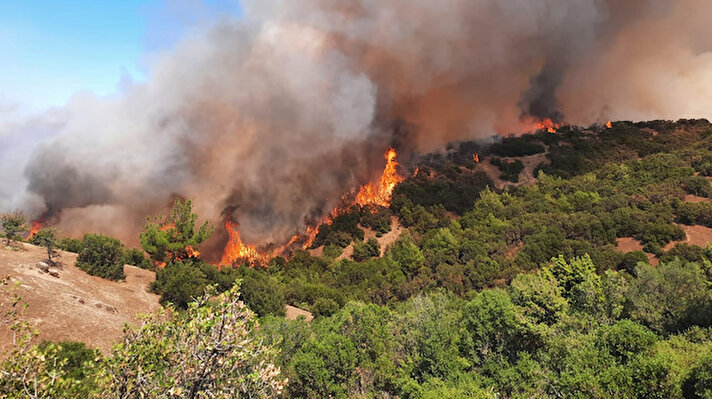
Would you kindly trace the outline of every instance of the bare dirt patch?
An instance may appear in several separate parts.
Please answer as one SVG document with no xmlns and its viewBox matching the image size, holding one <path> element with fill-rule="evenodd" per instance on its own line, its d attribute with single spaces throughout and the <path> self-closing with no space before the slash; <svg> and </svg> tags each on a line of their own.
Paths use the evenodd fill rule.
<svg viewBox="0 0 712 399">
<path fill-rule="evenodd" d="M 306 321 L 310 322 L 314 317 L 312 313 L 302 309 L 289 305 L 285 305 L 286 319 L 291 320 L 296 320 L 300 316 L 304 316 Z"/>
<path fill-rule="evenodd" d="M 135 315 L 141 313 L 149 313 L 159 308 L 158 296 L 148 292 L 148 286 L 156 278 L 153 272 L 130 266 L 125 266 L 126 281 L 116 282 L 89 275 L 74 266 L 76 254 L 60 251 L 62 268 L 50 268 L 58 277 L 42 271 L 36 264 L 44 260 L 46 254 L 43 249 L 29 244 L 22 244 L 21 250 L 15 251 L 0 247 L 0 276 L 7 276 L 21 284 L 18 292 L 29 305 L 24 317 L 40 330 L 39 340 L 59 341 L 66 340 L 83 342 L 90 346 L 106 351 L 121 338 L 124 324 L 135 322 Z M 0 326 L 0 351 L 8 349 L 12 344 L 12 337 L 5 326 Z M 0 302 L 7 303 L 10 298 L 4 291 L 0 296 Z"/>
<path fill-rule="evenodd" d="M 374 237 L 378 241 L 380 249 L 380 256 L 383 256 L 388 248 L 395 242 L 404 230 L 403 226 L 399 222 L 397 217 L 393 216 L 391 219 L 391 229 L 388 233 L 384 234 L 380 237 L 377 237 L 377 232 L 373 230 L 360 225 L 358 226 L 364 230 L 364 241 Z M 346 247 L 341 255 L 335 259 L 337 260 L 348 259 L 353 255 L 353 242 Z"/>
<path fill-rule="evenodd" d="M 691 226 L 684 225 L 680 225 L 686 233 L 686 238 L 682 241 L 672 242 L 665 246 L 663 250 L 667 251 L 671 250 L 677 243 L 682 243 L 704 247 L 709 244 L 712 244 L 712 229 L 704 226 L 695 225 Z"/>
<path fill-rule="evenodd" d="M 683 200 L 684 202 L 693 203 L 697 203 L 709 201 L 711 200 L 708 198 L 703 197 L 690 194 L 686 194 Z"/>
<path fill-rule="evenodd" d="M 534 184 L 537 180 L 534 174 L 535 169 L 542 163 L 548 163 L 549 161 L 546 157 L 548 152 L 536 154 L 530 156 L 518 157 L 500 157 L 504 161 L 511 161 L 520 160 L 523 164 L 524 168 L 520 173 L 518 182 L 516 183 L 511 182 L 500 179 L 501 171 L 497 166 L 491 164 L 490 162 L 492 158 L 491 156 L 483 158 L 481 162 L 477 164 L 476 170 L 481 170 L 485 172 L 495 184 L 495 188 L 502 189 L 507 185 L 511 186 L 528 185 Z"/>
<path fill-rule="evenodd" d="M 634 238 L 630 237 L 626 237 L 622 238 L 618 238 L 617 241 L 616 249 L 621 252 L 625 253 L 637 251 L 643 251 L 643 245 L 639 241 Z M 650 264 L 656 267 L 659 263 L 659 259 L 654 256 L 654 255 L 649 253 L 645 253 L 648 258 Z"/>
</svg>

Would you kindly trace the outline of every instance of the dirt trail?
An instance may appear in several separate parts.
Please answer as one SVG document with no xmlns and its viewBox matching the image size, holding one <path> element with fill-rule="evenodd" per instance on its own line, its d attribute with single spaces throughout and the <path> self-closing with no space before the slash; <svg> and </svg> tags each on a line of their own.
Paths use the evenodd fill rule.
<svg viewBox="0 0 712 399">
<path fill-rule="evenodd" d="M 0 277 L 8 276 L 14 281 L 19 281 L 21 285 L 18 293 L 29 306 L 24 317 L 40 330 L 38 342 L 45 339 L 56 341 L 66 340 L 79 341 L 107 352 L 121 337 L 124 324 L 134 322 L 136 313 L 149 313 L 159 308 L 158 296 L 147 291 L 155 276 L 153 272 L 130 266 L 125 266 L 126 281 L 116 282 L 89 275 L 74 266 L 76 254 L 60 251 L 62 267 L 55 269 L 59 277 L 55 277 L 40 270 L 36 263 L 45 259 L 45 251 L 41 248 L 28 244 L 22 244 L 21 250 L 8 250 L 4 245 L 0 247 Z M 7 330 L 7 326 L 3 325 L 0 329 L 0 352 L 10 347 L 12 343 L 12 336 Z M 5 307 L 10 299 L 4 291 L 0 296 L 0 307 Z"/>
</svg>

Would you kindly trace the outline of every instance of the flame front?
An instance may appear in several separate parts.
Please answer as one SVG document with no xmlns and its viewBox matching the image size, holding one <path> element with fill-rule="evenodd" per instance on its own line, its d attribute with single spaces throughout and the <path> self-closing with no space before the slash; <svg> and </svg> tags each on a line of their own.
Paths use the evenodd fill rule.
<svg viewBox="0 0 712 399">
<path fill-rule="evenodd" d="M 475 163 L 479 163 L 480 161 L 479 154 L 476 153 L 472 155 L 473 159 Z"/>
<path fill-rule="evenodd" d="M 33 237 L 38 231 L 42 229 L 43 225 L 43 221 L 41 220 L 35 220 L 34 222 L 33 220 L 27 239 L 29 239 Z"/>
<path fill-rule="evenodd" d="M 609 119 L 609 121 L 607 121 L 606 126 L 606 128 L 610 128 L 608 129 L 612 128 L 612 123 Z"/>
<path fill-rule="evenodd" d="M 560 124 L 554 122 L 549 118 L 545 118 L 547 119 L 539 120 L 536 124 L 536 129 L 538 130 L 542 130 L 546 131 L 550 133 L 556 133 L 558 128 L 560 128 Z"/>
<path fill-rule="evenodd" d="M 356 197 L 355 203 L 362 206 L 369 205 L 376 205 L 386 207 L 390 205 L 391 196 L 396 185 L 404 179 L 398 174 L 397 170 L 398 162 L 395 160 L 397 155 L 395 149 L 391 148 L 384 154 L 387 162 L 379 181 L 375 186 L 370 183 L 361 187 Z"/>
<path fill-rule="evenodd" d="M 225 222 L 225 228 L 229 236 L 229 240 L 225 247 L 220 263 L 220 265 L 227 266 L 232 266 L 235 262 L 243 260 L 253 264 L 257 262 L 267 263 L 271 255 L 260 252 L 257 248 L 252 245 L 246 245 L 242 242 L 240 233 L 236 228 L 239 226 L 228 219 Z"/>
</svg>

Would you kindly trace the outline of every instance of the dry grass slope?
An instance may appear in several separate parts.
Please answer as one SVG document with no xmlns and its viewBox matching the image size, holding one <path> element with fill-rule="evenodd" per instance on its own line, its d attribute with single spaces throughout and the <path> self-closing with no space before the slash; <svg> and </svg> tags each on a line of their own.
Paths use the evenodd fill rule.
<svg viewBox="0 0 712 399">
<path fill-rule="evenodd" d="M 83 342 L 90 346 L 106 351 L 121 338 L 124 324 L 134 322 L 136 314 L 152 312 L 160 307 L 157 296 L 148 291 L 148 286 L 156 278 L 153 272 L 125 265 L 126 280 L 122 282 L 111 281 L 89 275 L 74 266 L 76 254 L 61 251 L 60 261 L 64 265 L 56 270 L 59 277 L 41 271 L 37 264 L 45 258 L 43 249 L 29 244 L 22 244 L 21 250 L 8 250 L 4 246 L 0 247 L 0 276 L 10 278 L 21 283 L 19 293 L 29 305 L 26 312 L 26 318 L 41 331 L 38 340 L 46 339 L 55 341 L 68 340 Z M 0 353 L 12 346 L 12 337 L 5 325 L 0 332 Z M 0 296 L 0 303 L 6 304 L 10 298 L 3 292 Z"/>
</svg>

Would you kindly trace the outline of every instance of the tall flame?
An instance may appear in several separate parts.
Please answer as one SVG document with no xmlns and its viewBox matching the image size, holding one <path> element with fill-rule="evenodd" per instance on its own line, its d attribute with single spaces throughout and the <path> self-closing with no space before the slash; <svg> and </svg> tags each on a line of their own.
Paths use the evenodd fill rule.
<svg viewBox="0 0 712 399">
<path fill-rule="evenodd" d="M 36 220 L 32 222 L 32 223 L 29 234 L 27 238 L 28 239 L 32 238 L 38 231 L 42 229 L 43 225 L 43 221 L 41 220 Z"/>
<path fill-rule="evenodd" d="M 609 119 L 609 121 L 607 121 L 606 126 L 606 128 L 610 128 L 608 129 L 612 128 L 612 123 Z"/>
<path fill-rule="evenodd" d="M 361 206 L 370 205 L 375 205 L 387 207 L 390 205 L 391 196 L 396 185 L 404 179 L 398 174 L 397 169 L 398 163 L 396 159 L 397 154 L 394 148 L 390 148 L 385 155 L 387 162 L 379 181 L 375 186 L 370 183 L 361 187 L 356 197 L 355 202 Z"/>
<path fill-rule="evenodd" d="M 258 262 L 267 263 L 270 257 L 270 254 L 260 252 L 257 248 L 252 245 L 246 245 L 242 242 L 240 233 L 237 229 L 238 225 L 227 218 L 225 224 L 225 228 L 229 235 L 229 239 L 224 250 L 220 263 L 223 266 L 231 266 L 238 261 L 246 261 L 251 264 Z"/>
</svg>

